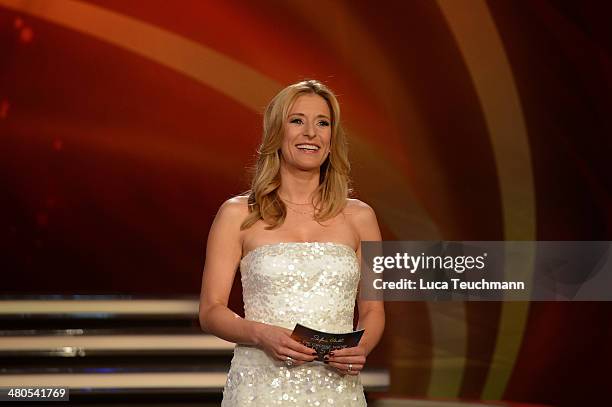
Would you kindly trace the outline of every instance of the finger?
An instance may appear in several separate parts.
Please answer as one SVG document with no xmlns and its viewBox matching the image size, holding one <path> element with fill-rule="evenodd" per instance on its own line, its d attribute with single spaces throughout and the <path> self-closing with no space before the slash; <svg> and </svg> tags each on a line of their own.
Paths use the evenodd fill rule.
<svg viewBox="0 0 612 407">
<path fill-rule="evenodd" d="M 284 345 L 289 347 L 297 351 L 311 355 L 312 354 L 316 354 L 315 350 L 304 345 L 300 342 L 292 337 L 291 336 L 293 332 L 291 330 L 284 328 L 282 328 L 283 332 L 284 333 L 289 337 L 287 342 L 284 343 Z"/>
<path fill-rule="evenodd" d="M 292 358 L 296 361 L 301 361 L 308 362 L 313 361 L 316 357 L 316 356 L 295 351 L 289 348 L 285 347 L 286 348 L 281 348 L 280 355 L 284 355 L 284 359 L 286 359 L 286 356 L 290 356 Z"/>
<path fill-rule="evenodd" d="M 315 355 L 316 357 L 316 351 L 313 349 L 308 347 L 297 341 L 292 338 L 288 338 L 288 340 L 283 344 L 287 347 L 297 352 L 299 352 L 308 355 Z"/>
<path fill-rule="evenodd" d="M 291 365 L 287 365 L 288 356 L 286 355 L 278 354 L 274 354 L 275 358 L 280 361 L 284 363 L 288 367 L 294 367 L 302 365 L 306 363 L 306 362 L 299 360 L 294 359 L 296 358 L 291 357 Z"/>
<path fill-rule="evenodd" d="M 326 362 L 331 366 L 336 367 L 345 371 L 348 371 L 349 364 L 351 365 L 351 371 L 359 371 L 363 369 L 364 365 L 364 364 L 360 363 L 343 363 L 332 361 L 328 361 L 330 362 Z"/>
<path fill-rule="evenodd" d="M 307 363 L 309 362 L 307 362 L 293 359 L 292 358 L 293 362 L 290 366 L 286 365 L 288 367 L 295 367 L 303 365 Z"/>
<path fill-rule="evenodd" d="M 339 363 L 335 362 L 330 362 L 327 364 L 335 368 L 341 372 L 341 373 L 346 374 L 357 375 L 362 370 L 363 366 L 364 365 L 358 364 L 352 364 L 350 372 L 348 369 L 348 364 Z"/>
<path fill-rule="evenodd" d="M 357 347 L 351 347 L 349 348 L 345 348 L 339 349 L 329 352 L 330 356 L 350 356 L 361 355 L 365 355 L 364 350 L 364 349 Z"/>
<path fill-rule="evenodd" d="M 357 364 L 365 364 L 366 360 L 364 356 L 333 356 L 328 358 L 329 361 L 331 361 L 339 363 L 350 364 L 348 363 Z"/>
</svg>

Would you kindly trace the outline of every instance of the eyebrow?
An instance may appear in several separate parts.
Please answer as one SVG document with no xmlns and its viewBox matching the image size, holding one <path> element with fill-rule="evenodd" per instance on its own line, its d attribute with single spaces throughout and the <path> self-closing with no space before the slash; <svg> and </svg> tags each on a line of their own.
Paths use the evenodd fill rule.
<svg viewBox="0 0 612 407">
<path fill-rule="evenodd" d="M 290 113 L 289 116 L 293 116 L 296 115 L 304 117 L 306 117 L 305 114 L 301 113 Z M 320 114 L 315 117 L 317 118 L 321 117 L 330 120 L 330 118 L 326 115 Z"/>
</svg>

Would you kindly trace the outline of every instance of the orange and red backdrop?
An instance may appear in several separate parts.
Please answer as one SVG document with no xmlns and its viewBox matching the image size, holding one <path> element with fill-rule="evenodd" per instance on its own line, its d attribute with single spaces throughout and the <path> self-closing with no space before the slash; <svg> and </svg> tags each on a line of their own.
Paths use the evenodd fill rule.
<svg viewBox="0 0 612 407">
<path fill-rule="evenodd" d="M 261 136 L 262 111 L 269 98 L 287 84 L 309 77 L 324 81 L 338 94 L 350 143 L 356 196 L 374 206 L 386 240 L 610 240 L 612 233 L 611 119 L 612 49 L 608 7 L 602 2 L 481 0 L 341 1 L 251 1 L 0 0 L 0 148 L 2 276 L 1 295 L 68 294 L 198 295 L 206 235 L 219 204 L 227 198 L 248 188 L 248 171 Z M 388 363 L 392 372 L 391 394 L 418 397 L 503 399 L 573 406 L 604 397 L 609 376 L 612 307 L 606 303 L 391 303 L 385 339 L 373 357 L 373 363 Z"/>
</svg>

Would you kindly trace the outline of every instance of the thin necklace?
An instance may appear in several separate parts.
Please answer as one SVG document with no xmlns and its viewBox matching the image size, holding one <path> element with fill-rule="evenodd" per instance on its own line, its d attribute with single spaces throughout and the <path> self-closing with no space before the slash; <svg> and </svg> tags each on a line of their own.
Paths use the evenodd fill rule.
<svg viewBox="0 0 612 407">
<path fill-rule="evenodd" d="M 304 215 L 314 215 L 314 210 L 312 211 L 302 212 L 304 211 L 299 211 L 295 209 L 290 206 L 286 206 L 288 209 L 296 213 Z"/>
<path fill-rule="evenodd" d="M 309 205 L 313 204 L 311 202 L 305 203 L 296 203 L 289 200 L 279 195 L 278 195 L 283 201 L 296 205 Z"/>
</svg>

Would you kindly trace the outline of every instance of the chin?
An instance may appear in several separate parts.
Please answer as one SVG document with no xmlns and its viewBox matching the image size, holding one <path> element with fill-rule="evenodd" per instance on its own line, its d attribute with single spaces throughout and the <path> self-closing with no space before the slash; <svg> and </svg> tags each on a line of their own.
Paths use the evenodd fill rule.
<svg viewBox="0 0 612 407">
<path fill-rule="evenodd" d="M 296 163 L 295 165 L 292 165 L 296 168 L 302 171 L 320 171 L 321 164 L 314 165 L 311 163 L 307 164 L 303 163 L 305 164 Z"/>
</svg>

